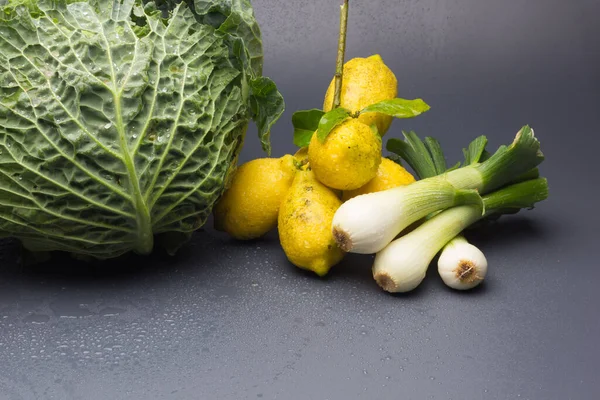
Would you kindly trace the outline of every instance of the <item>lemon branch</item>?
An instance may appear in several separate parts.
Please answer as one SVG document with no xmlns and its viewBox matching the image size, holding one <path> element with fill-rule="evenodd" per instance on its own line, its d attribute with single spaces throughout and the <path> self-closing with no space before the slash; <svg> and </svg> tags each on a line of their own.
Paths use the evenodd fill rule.
<svg viewBox="0 0 600 400">
<path fill-rule="evenodd" d="M 334 109 L 339 107 L 341 102 L 341 94 L 343 75 L 343 67 L 345 56 L 347 26 L 348 15 L 349 0 L 344 0 L 340 10 L 340 27 L 338 47 L 335 80 L 335 87 L 333 107 Z"/>
</svg>

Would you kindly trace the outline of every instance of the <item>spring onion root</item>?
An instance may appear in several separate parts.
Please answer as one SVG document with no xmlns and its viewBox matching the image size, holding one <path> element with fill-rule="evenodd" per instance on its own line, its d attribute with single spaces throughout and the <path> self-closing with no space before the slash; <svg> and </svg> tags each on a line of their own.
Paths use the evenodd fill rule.
<svg viewBox="0 0 600 400">
<path fill-rule="evenodd" d="M 438 273 L 446 285 L 454 289 L 461 290 L 467 290 L 475 287 L 483 281 L 486 275 L 488 264 L 485 256 L 480 249 L 469 243 L 461 234 L 446 244 L 443 249 L 438 260 Z"/>
</svg>

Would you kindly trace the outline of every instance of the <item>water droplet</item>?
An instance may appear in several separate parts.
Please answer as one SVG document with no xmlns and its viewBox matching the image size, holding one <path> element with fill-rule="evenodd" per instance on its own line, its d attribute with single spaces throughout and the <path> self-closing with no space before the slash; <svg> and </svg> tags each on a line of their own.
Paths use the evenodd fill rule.
<svg viewBox="0 0 600 400">
<path fill-rule="evenodd" d="M 48 315 L 40 314 L 30 314 L 22 320 L 26 323 L 39 324 L 43 324 L 49 321 L 50 317 Z M 22 181 L 22 179 L 21 175 L 17 178 Z M 36 339 L 32 339 L 33 342 Z"/>
</svg>

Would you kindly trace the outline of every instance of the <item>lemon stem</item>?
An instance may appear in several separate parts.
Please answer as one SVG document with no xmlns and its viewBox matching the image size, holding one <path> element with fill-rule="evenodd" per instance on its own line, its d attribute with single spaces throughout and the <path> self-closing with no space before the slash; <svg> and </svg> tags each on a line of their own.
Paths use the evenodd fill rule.
<svg viewBox="0 0 600 400">
<path fill-rule="evenodd" d="M 348 15 L 349 0 L 344 0 L 340 8 L 340 27 L 338 47 L 335 78 L 335 88 L 333 105 L 333 109 L 340 107 L 341 101 L 341 95 L 343 76 L 343 67 L 345 56 L 347 26 Z"/>
</svg>

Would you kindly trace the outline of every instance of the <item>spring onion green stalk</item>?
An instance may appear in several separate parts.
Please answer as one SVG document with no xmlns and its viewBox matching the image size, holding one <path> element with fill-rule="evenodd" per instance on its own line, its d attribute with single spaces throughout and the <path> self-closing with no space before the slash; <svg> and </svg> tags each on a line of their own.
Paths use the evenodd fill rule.
<svg viewBox="0 0 600 400">
<path fill-rule="evenodd" d="M 538 168 L 533 168 L 535 169 L 530 170 L 525 173 L 518 176 L 514 179 L 509 182 L 508 185 L 523 182 L 529 180 L 536 179 L 540 177 L 540 173 Z"/>
<path fill-rule="evenodd" d="M 373 275 L 377 283 L 385 290 L 389 292 L 404 292 L 412 290 L 418 286 L 425 276 L 428 267 L 435 255 L 451 240 L 459 234 L 467 227 L 482 218 L 503 210 L 511 209 L 532 208 L 534 204 L 547 198 L 548 194 L 548 187 L 546 179 L 540 178 L 508 186 L 493 193 L 483 197 L 485 212 L 482 216 L 482 207 L 475 205 L 468 205 L 451 208 L 440 213 L 427 221 L 414 230 L 394 241 L 376 255 L 373 270 Z"/>
<path fill-rule="evenodd" d="M 392 189 L 356 197 L 343 204 L 336 213 L 332 223 L 334 236 L 339 247 L 344 251 L 365 254 L 376 253 L 392 241 L 396 235 L 407 227 L 430 213 L 459 205 L 472 204 L 476 205 L 481 209 L 483 205 L 480 195 L 474 190 L 459 190 L 449 183 L 442 180 L 421 180 L 410 185 L 397 187 Z"/>
<path fill-rule="evenodd" d="M 446 285 L 454 289 L 461 290 L 467 290 L 475 287 L 483 281 L 486 275 L 488 266 L 487 260 L 482 251 L 475 246 L 469 243 L 462 235 L 458 235 L 448 243 L 444 247 L 438 260 L 438 273 Z"/>
<path fill-rule="evenodd" d="M 465 198 L 467 193 L 457 191 L 463 189 L 473 189 L 482 194 L 488 193 L 510 182 L 533 169 L 543 161 L 543 155 L 540 150 L 540 144 L 531 128 L 525 126 L 517 134 L 512 144 L 508 146 L 501 146 L 496 153 L 482 163 L 476 163 L 452 170 L 440 175 L 424 179 L 410 185 L 385 191 L 358 196 L 344 203 L 335 214 L 332 225 L 333 234 L 339 247 L 348 252 L 368 254 L 380 251 L 406 227 L 431 213 L 461 204 L 460 200 Z M 390 141 L 387 148 L 392 151 L 395 142 Z M 474 204 L 472 199 L 462 204 Z"/>
<path fill-rule="evenodd" d="M 445 176 L 448 181 L 457 187 L 463 189 L 476 189 L 482 194 L 487 194 L 511 182 L 522 175 L 530 172 L 534 169 L 544 160 L 539 141 L 535 138 L 533 129 L 525 125 L 517 134 L 512 144 L 508 146 L 502 146 L 488 159 L 481 163 L 468 165 L 448 172 Z"/>
</svg>

